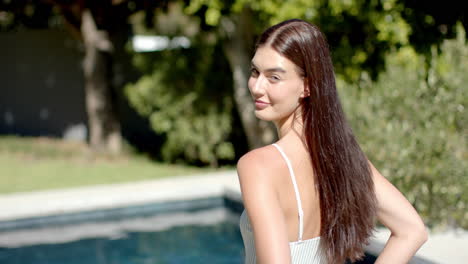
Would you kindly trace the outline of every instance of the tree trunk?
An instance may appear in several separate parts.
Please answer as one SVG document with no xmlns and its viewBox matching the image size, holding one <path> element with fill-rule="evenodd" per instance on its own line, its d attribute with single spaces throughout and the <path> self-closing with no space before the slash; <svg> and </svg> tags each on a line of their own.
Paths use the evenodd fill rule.
<svg viewBox="0 0 468 264">
<path fill-rule="evenodd" d="M 89 9 L 85 9 L 82 14 L 81 33 L 84 41 L 85 55 L 83 62 L 84 77 L 85 81 L 86 107 L 88 118 L 90 146 L 96 151 L 115 154 L 119 153 L 121 149 L 121 141 L 120 124 L 118 120 L 111 90 L 111 85 L 109 81 L 111 73 L 111 55 L 113 51 L 113 46 L 106 31 L 98 30 L 94 19 Z"/>
<path fill-rule="evenodd" d="M 272 143 L 276 138 L 275 130 L 273 124 L 257 119 L 254 113 L 255 107 L 253 100 L 248 89 L 248 79 L 250 75 L 249 69 L 250 67 L 250 51 L 253 46 L 253 34 L 251 30 L 252 26 L 250 18 L 251 15 L 248 9 L 244 9 L 239 16 L 228 18 L 223 18 L 221 22 L 221 27 L 227 38 L 224 44 L 224 51 L 231 67 L 233 73 L 234 89 L 234 98 L 248 142 L 250 150 L 256 148 Z"/>
</svg>

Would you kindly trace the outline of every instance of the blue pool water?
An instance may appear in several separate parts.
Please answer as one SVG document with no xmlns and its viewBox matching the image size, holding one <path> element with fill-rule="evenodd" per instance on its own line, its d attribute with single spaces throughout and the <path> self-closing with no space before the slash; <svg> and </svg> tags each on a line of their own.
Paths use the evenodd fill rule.
<svg viewBox="0 0 468 264">
<path fill-rule="evenodd" d="M 154 232 L 131 232 L 120 238 L 115 239 L 103 238 L 93 238 L 58 244 L 50 244 L 29 246 L 17 248 L 0 248 L 0 263 L 5 264 L 100 264 L 108 263 L 117 264 L 141 264 L 158 263 L 162 264 L 205 263 L 223 263 L 227 264 L 242 263 L 243 253 L 242 241 L 237 226 L 229 222 L 223 222 L 212 225 L 195 225 L 174 227 L 164 231 Z"/>
<path fill-rule="evenodd" d="M 64 215 L 53 216 L 9 222 L 0 222 L 0 264 L 180 264 L 215 263 L 226 264 L 243 263 L 243 245 L 238 225 L 238 221 L 242 205 L 238 202 L 221 197 L 195 200 L 136 206 Z"/>
</svg>

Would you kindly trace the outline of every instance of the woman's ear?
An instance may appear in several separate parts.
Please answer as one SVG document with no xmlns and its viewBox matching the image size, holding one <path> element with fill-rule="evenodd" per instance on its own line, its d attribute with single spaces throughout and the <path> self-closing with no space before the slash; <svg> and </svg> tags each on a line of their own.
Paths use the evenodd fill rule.
<svg viewBox="0 0 468 264">
<path fill-rule="evenodd" d="M 310 91 L 309 86 L 307 80 L 308 79 L 304 79 L 303 85 L 302 89 L 301 98 L 305 98 L 310 96 Z"/>
</svg>

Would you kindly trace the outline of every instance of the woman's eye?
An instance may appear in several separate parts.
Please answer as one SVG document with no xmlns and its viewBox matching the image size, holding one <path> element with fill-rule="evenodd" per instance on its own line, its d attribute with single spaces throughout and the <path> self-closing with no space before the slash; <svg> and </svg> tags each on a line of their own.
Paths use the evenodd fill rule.
<svg viewBox="0 0 468 264">
<path fill-rule="evenodd" d="M 258 76 L 258 72 L 257 69 L 253 68 L 251 68 L 251 76 L 255 77 Z"/>
<path fill-rule="evenodd" d="M 275 82 L 280 80 L 279 76 L 273 75 L 268 78 L 272 81 L 276 81 Z"/>
</svg>

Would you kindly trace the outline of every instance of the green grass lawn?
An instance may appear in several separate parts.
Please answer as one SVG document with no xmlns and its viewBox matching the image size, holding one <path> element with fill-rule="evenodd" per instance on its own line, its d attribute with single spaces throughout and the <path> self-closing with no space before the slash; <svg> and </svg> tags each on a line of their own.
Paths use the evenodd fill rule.
<svg viewBox="0 0 468 264">
<path fill-rule="evenodd" d="M 0 194 L 62 188 L 69 188 L 88 185 L 107 184 L 154 179 L 172 176 L 197 174 L 214 171 L 214 169 L 202 168 L 178 165 L 172 165 L 155 162 L 145 157 L 126 150 L 124 154 L 118 156 L 98 155 L 90 151 L 84 143 L 70 142 L 47 138 L 28 138 L 4 136 L 0 138 Z"/>
</svg>

